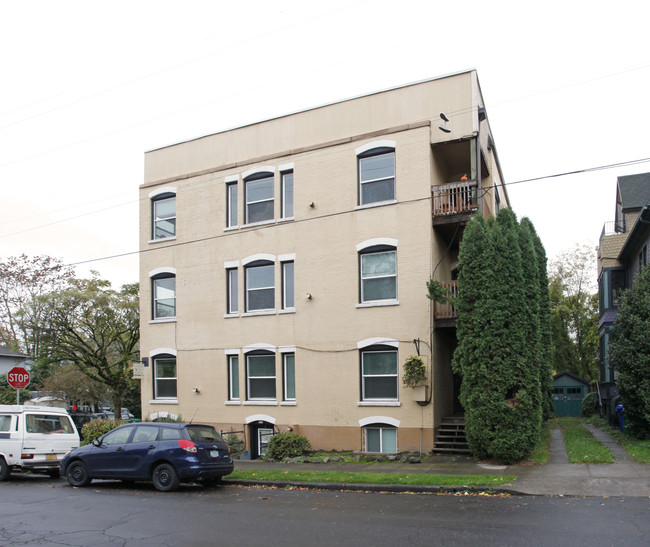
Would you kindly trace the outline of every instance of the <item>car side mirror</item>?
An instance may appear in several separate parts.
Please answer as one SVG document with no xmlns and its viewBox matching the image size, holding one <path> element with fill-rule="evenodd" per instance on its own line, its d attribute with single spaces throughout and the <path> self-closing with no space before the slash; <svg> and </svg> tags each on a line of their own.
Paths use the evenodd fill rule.
<svg viewBox="0 0 650 547">
<path fill-rule="evenodd" d="M 97 439 L 93 439 L 95 440 L 92 440 L 92 444 L 97 447 L 101 446 L 101 441 Z"/>
</svg>

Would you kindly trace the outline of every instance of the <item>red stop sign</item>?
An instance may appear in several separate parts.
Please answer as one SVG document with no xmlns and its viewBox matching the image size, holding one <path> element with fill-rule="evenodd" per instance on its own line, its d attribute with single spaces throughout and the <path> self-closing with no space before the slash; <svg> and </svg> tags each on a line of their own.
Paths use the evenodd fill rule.
<svg viewBox="0 0 650 547">
<path fill-rule="evenodd" d="M 29 385 L 30 381 L 30 376 L 29 372 L 25 369 L 20 367 L 13 367 L 7 374 L 7 381 L 9 385 L 15 389 L 24 389 Z"/>
</svg>

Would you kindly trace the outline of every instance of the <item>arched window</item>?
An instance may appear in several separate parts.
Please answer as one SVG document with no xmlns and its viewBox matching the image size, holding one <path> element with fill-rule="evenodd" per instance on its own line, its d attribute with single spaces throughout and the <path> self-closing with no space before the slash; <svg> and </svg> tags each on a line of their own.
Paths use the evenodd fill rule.
<svg viewBox="0 0 650 547">
<path fill-rule="evenodd" d="M 357 149 L 359 189 L 359 205 L 366 205 L 374 203 L 388 202 L 395 200 L 395 150 L 393 141 L 383 141 L 375 144 L 379 145 L 369 149 L 365 146 Z"/>
<path fill-rule="evenodd" d="M 163 268 L 150 272 L 150 276 L 152 285 L 152 317 L 154 320 L 159 319 L 172 319 L 176 317 L 176 299 L 175 295 L 176 289 L 176 281 L 175 269 L 171 268 Z"/>
<path fill-rule="evenodd" d="M 245 223 L 248 224 L 267 221 L 274 219 L 274 173 L 269 171 L 256 172 L 244 178 L 245 210 Z"/>
<path fill-rule="evenodd" d="M 247 398 L 249 400 L 276 400 L 276 382 L 275 353 L 267 350 L 254 350 L 246 353 Z"/>
<path fill-rule="evenodd" d="M 392 302 L 397 300 L 397 263 L 396 250 L 397 240 L 387 239 L 378 239 L 365 242 L 357 246 L 359 257 L 359 303 L 370 303 L 386 301 Z"/>
<path fill-rule="evenodd" d="M 177 375 L 176 356 L 170 353 L 160 353 L 152 356 L 153 364 L 153 373 L 154 379 L 153 386 L 154 394 L 154 399 L 177 399 Z"/>
<path fill-rule="evenodd" d="M 376 423 L 367 425 L 364 429 L 365 433 L 365 451 L 379 453 L 397 453 L 397 428 L 388 424 Z"/>
<path fill-rule="evenodd" d="M 398 401 L 398 351 L 394 345 L 382 344 L 376 344 L 360 348 L 361 395 L 361 401 Z"/>
<path fill-rule="evenodd" d="M 267 260 L 256 260 L 245 265 L 246 306 L 246 312 L 265 310 L 272 310 L 275 306 L 275 273 L 274 262 Z"/>
<path fill-rule="evenodd" d="M 174 188 L 165 188 L 150 194 L 152 209 L 152 239 L 156 240 L 176 237 L 176 194 Z"/>
</svg>

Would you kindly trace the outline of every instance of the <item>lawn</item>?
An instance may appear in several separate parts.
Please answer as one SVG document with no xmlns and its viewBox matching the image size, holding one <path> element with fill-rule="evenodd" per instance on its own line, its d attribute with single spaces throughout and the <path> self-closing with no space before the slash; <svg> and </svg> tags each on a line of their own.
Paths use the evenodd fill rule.
<svg viewBox="0 0 650 547">
<path fill-rule="evenodd" d="M 562 431 L 564 437 L 569 463 L 586 463 L 590 464 L 609 463 L 613 463 L 615 460 L 613 453 L 592 435 L 586 428 L 581 425 L 581 420 L 573 418 L 558 418 L 557 421 Z"/>
<path fill-rule="evenodd" d="M 516 477 L 511 475 L 448 475 L 420 473 L 405 473 L 401 474 L 387 473 L 373 473 L 330 471 L 273 470 L 237 470 L 226 477 L 227 479 L 300 482 L 311 483 L 319 482 L 353 484 L 387 484 L 441 486 L 468 487 L 487 487 L 501 485 L 514 481 Z"/>
</svg>

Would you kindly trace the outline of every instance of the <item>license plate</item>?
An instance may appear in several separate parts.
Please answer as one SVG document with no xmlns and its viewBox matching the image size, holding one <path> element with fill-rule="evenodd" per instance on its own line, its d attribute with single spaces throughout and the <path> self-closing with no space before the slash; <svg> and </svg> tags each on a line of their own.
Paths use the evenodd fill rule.
<svg viewBox="0 0 650 547">
<path fill-rule="evenodd" d="M 219 451 L 217 450 L 210 450 L 210 456 L 214 458 L 218 458 L 219 456 Z"/>
<path fill-rule="evenodd" d="M 57 454 L 47 454 L 46 456 L 46 460 L 56 460 L 58 459 Z"/>
</svg>

